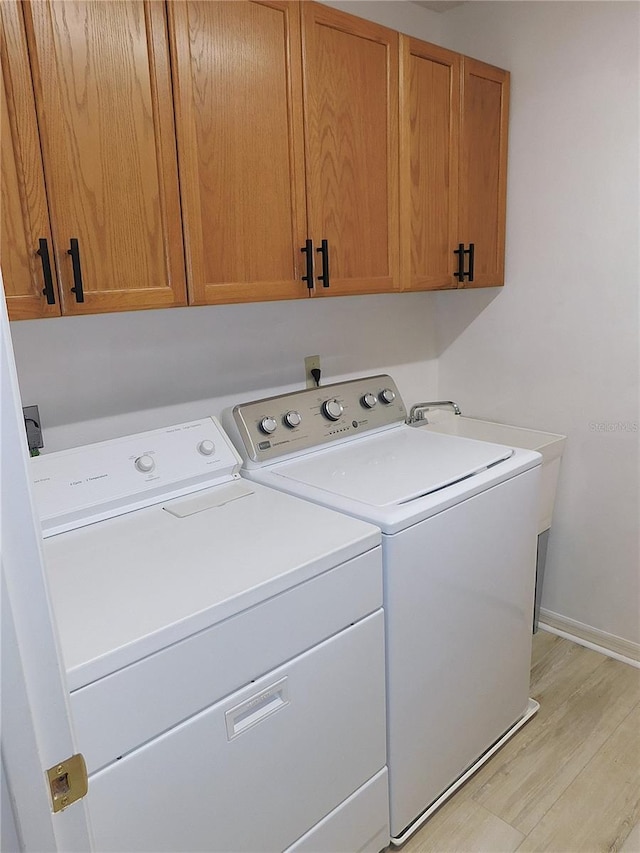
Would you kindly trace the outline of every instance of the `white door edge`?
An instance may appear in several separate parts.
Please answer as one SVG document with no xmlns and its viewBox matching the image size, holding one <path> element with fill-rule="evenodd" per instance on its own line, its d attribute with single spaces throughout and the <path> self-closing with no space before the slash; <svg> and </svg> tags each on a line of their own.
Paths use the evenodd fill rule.
<svg viewBox="0 0 640 853">
<path fill-rule="evenodd" d="M 53 815 L 45 775 L 46 769 L 76 753 L 64 671 L 48 591 L 43 559 L 40 526 L 34 511 L 29 472 L 29 462 L 18 382 L 3 287 L 0 278 L 0 351 L 1 365 L 0 388 L 0 515 L 2 587 L 2 699 L 1 738 L 2 758 L 19 840 L 23 850 L 54 851 L 89 851 L 93 849 L 85 804 L 82 800 Z"/>
</svg>

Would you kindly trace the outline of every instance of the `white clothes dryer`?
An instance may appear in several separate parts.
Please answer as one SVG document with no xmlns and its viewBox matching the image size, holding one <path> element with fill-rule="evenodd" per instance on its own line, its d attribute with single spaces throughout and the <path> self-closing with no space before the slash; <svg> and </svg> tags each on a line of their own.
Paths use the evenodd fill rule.
<svg viewBox="0 0 640 853">
<path fill-rule="evenodd" d="M 405 423 L 406 410 L 392 377 L 380 375 L 241 404 L 233 409 L 236 443 L 245 460 L 243 471 L 245 477 L 378 525 L 382 530 L 387 670 L 387 738 L 392 842 L 401 844 L 497 747 L 538 709 L 528 697 L 537 533 L 536 509 L 541 457 L 536 453 L 414 429 Z"/>
<path fill-rule="evenodd" d="M 89 770 L 87 804 L 96 850 L 103 851 L 298 851 L 380 851 L 389 841 L 385 727 L 384 644 L 380 534 L 376 527 L 239 478 L 240 458 L 215 420 L 208 418 L 32 459 L 34 492 L 43 528 L 46 571 L 66 669 L 74 729 Z"/>
</svg>

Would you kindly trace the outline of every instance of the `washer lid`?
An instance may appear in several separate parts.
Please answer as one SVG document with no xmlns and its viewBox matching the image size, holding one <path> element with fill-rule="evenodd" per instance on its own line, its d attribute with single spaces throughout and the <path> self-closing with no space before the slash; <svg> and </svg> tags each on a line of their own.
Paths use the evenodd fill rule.
<svg viewBox="0 0 640 853">
<path fill-rule="evenodd" d="M 303 457 L 292 462 L 274 466 L 272 470 L 281 477 L 372 506 L 382 507 L 403 504 L 432 493 L 472 476 L 512 456 L 514 452 L 512 448 L 453 436 L 431 433 L 403 425 L 395 429 Z"/>
</svg>

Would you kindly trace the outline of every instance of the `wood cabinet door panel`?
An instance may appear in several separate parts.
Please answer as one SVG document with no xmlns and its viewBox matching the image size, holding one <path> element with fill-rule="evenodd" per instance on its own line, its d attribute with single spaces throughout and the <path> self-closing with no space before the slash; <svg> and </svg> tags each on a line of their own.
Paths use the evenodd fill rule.
<svg viewBox="0 0 640 853">
<path fill-rule="evenodd" d="M 308 296 L 308 289 L 301 279 L 304 257 L 300 251 L 306 240 L 302 112 L 299 4 L 287 2 L 214 2 L 189 0 L 169 4 L 174 70 L 179 159 L 190 300 L 194 304 L 285 299 Z"/>
<path fill-rule="evenodd" d="M 377 25 L 311 2 L 303 3 L 303 50 L 308 230 L 317 247 L 322 239 L 328 240 L 330 263 L 330 289 L 316 287 L 315 295 L 342 295 L 351 293 L 388 291 L 398 288 L 398 139 L 397 110 L 398 34 Z"/>
<path fill-rule="evenodd" d="M 453 273 L 457 267 L 453 251 L 458 241 L 458 159 L 461 56 L 445 49 L 401 35 L 400 131 L 401 277 L 404 289 L 419 290 L 458 287 Z"/>
<path fill-rule="evenodd" d="M 463 61 L 463 78 L 460 183 L 460 241 L 466 244 L 473 243 L 475 247 L 475 274 L 473 282 L 465 282 L 464 287 L 480 287 L 504 284 L 507 148 L 509 85 L 509 73 L 465 57 Z"/>
<path fill-rule="evenodd" d="M 13 320 L 60 315 L 59 302 L 49 305 L 43 294 L 44 284 L 42 261 L 36 254 L 40 239 L 47 239 L 52 263 L 53 286 L 56 287 L 49 219 L 35 108 L 21 5 L 11 0 L 4 0 L 0 6 L 0 49 L 2 60 L 2 71 L 0 131 L 1 137 L 0 159 L 1 181 L 0 257 L 9 316 Z"/>
<path fill-rule="evenodd" d="M 165 5 L 155 0 L 76 0 L 68 2 L 49 1 L 25 4 L 33 74 L 57 266 L 60 274 L 63 313 L 73 314 L 186 304 L 186 294 Z M 79 241 L 85 302 L 78 303 L 73 295 L 72 261 L 67 252 L 72 237 Z"/>
</svg>

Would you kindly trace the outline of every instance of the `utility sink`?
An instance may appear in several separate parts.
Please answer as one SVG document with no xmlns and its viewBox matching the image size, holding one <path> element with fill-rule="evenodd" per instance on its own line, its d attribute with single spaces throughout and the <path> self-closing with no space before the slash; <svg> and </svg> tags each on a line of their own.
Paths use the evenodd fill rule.
<svg viewBox="0 0 640 853">
<path fill-rule="evenodd" d="M 426 414 L 426 420 L 418 421 L 415 425 L 427 430 L 536 451 L 542 454 L 542 481 L 538 525 L 538 533 L 550 529 L 561 457 L 566 439 L 563 435 L 544 432 L 459 415 L 440 409 L 430 409 Z"/>
</svg>

